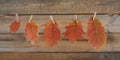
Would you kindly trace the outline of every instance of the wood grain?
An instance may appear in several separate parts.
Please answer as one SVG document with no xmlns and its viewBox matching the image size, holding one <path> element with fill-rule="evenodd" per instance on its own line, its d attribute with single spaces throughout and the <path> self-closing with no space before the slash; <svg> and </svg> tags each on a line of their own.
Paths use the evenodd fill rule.
<svg viewBox="0 0 120 60">
<path fill-rule="evenodd" d="M 88 14 L 86 13 L 91 14 L 93 14 L 95 10 L 99 13 L 101 14 L 105 14 L 103 13 L 107 14 L 116 13 L 120 13 L 119 10 L 120 12 L 120 0 L 0 0 L 0 14 L 16 14 L 14 13 L 23 14 Z"/>
<path fill-rule="evenodd" d="M 120 59 L 119 54 L 120 56 L 120 53 L 0 53 L 0 59 L 3 60 L 90 60 L 88 59 L 93 60 L 119 60 Z"/>
<path fill-rule="evenodd" d="M 120 14 L 120 0 L 0 0 L 0 60 L 81 60 L 91 60 L 120 60 L 119 53 L 117 52 L 120 52 L 120 28 L 120 16 L 118 15 L 109 15 L 112 14 Z M 44 27 L 46 23 L 50 20 L 49 15 L 54 15 L 54 19 L 56 20 L 58 24 L 60 29 L 61 29 L 61 33 L 64 33 L 65 29 L 64 27 L 74 20 L 75 19 L 73 15 L 79 15 L 77 19 L 81 20 L 85 33 L 86 31 L 86 27 L 88 19 L 92 16 L 93 16 L 94 11 L 97 11 L 97 16 L 105 27 L 108 36 L 107 43 L 105 47 L 102 47 L 101 53 L 93 53 L 96 52 L 93 48 L 89 46 L 85 34 L 82 41 L 78 41 L 73 44 L 67 41 L 69 40 L 62 35 L 61 41 L 58 42 L 57 46 L 53 46 L 52 48 L 48 48 L 45 42 L 42 38 Z M 23 33 L 24 33 L 24 27 L 29 18 L 29 15 L 32 15 L 30 14 L 34 15 L 33 19 L 37 24 L 39 26 L 40 34 L 39 41 L 36 42 L 36 45 L 32 46 L 29 41 L 28 43 L 26 40 Z M 9 30 L 9 26 L 14 20 L 15 22 L 15 16 L 13 15 L 17 13 L 21 15 L 20 17 L 19 17 L 22 23 L 20 29 L 17 33 L 10 33 Z M 113 52 L 111 53 L 106 53 L 108 52 Z"/>
<path fill-rule="evenodd" d="M 70 43 L 67 38 L 65 38 L 62 34 L 62 38 L 61 39 L 56 46 L 51 47 L 53 48 L 48 48 L 47 44 L 45 42 L 42 38 L 42 34 L 41 33 L 38 41 L 37 41 L 35 45 L 31 45 L 30 42 L 27 42 L 23 34 L 21 33 L 16 34 L 12 33 L 14 34 L 6 33 L 1 33 L 0 36 L 0 52 L 96 52 L 95 49 L 88 45 L 88 43 L 85 36 L 84 36 L 83 40 L 75 42 L 76 43 Z M 108 38 L 106 46 L 102 47 L 100 52 L 119 52 L 120 47 L 119 46 L 120 40 L 119 42 L 120 37 L 119 39 L 120 34 L 112 33 L 110 34 L 108 34 Z"/>
</svg>

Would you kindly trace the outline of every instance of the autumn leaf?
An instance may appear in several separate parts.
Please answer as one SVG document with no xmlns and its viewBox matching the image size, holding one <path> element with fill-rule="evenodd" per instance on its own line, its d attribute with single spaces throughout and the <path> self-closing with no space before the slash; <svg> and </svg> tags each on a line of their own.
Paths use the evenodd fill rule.
<svg viewBox="0 0 120 60">
<path fill-rule="evenodd" d="M 81 23 L 80 21 L 76 21 L 76 20 L 70 24 L 64 28 L 66 28 L 66 30 L 64 36 L 68 38 L 70 42 L 74 42 L 78 40 L 78 39 L 81 40 L 82 38 L 83 32 L 84 34 Z"/>
<path fill-rule="evenodd" d="M 33 46 L 38 39 L 39 37 L 39 32 L 38 27 L 35 22 L 31 21 L 27 23 L 25 27 L 25 34 L 26 40 L 31 42 L 32 45 L 33 43 Z"/>
<path fill-rule="evenodd" d="M 106 43 L 107 36 L 106 35 L 105 30 L 100 21 L 96 18 L 93 20 L 93 18 L 90 18 L 88 22 L 87 31 L 87 38 L 90 45 L 93 46 L 98 52 L 100 49 L 100 47 L 104 46 Z"/>
<path fill-rule="evenodd" d="M 59 41 L 61 36 L 60 35 L 60 29 L 59 31 L 58 26 L 56 22 L 54 24 L 51 20 L 51 22 L 48 22 L 45 27 L 44 32 L 44 36 L 43 37 L 46 42 L 47 43 L 49 47 L 51 47 L 56 44 L 57 44 L 57 41 Z"/>
<path fill-rule="evenodd" d="M 10 32 L 14 33 L 19 30 L 20 26 L 20 21 L 15 21 L 9 26 L 10 28 Z"/>
</svg>

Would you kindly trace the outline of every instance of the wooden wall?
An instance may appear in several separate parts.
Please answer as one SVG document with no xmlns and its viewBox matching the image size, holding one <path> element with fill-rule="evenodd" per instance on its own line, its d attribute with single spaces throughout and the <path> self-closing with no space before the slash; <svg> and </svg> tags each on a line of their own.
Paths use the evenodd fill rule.
<svg viewBox="0 0 120 60">
<path fill-rule="evenodd" d="M 35 60 L 42 59 L 47 60 L 51 59 L 56 60 L 77 60 L 81 59 L 88 60 L 88 59 L 95 60 L 119 60 L 120 50 L 120 23 L 120 1 L 118 0 L 0 0 L 0 59 L 5 60 L 11 59 L 12 60 L 26 60 L 30 59 L 31 60 Z M 78 19 L 81 21 L 85 32 L 86 32 L 86 25 L 90 17 L 93 16 L 94 11 L 97 11 L 97 16 L 105 27 L 107 35 L 108 35 L 107 44 L 105 47 L 102 47 L 100 52 L 98 53 L 91 47 L 89 46 L 86 38 L 86 34 L 84 34 L 84 36 L 83 40 L 72 43 L 68 42 L 68 39 L 63 36 L 65 29 L 64 27 L 67 25 L 75 19 L 74 15 L 78 15 Z M 54 19 L 57 21 L 58 25 L 61 30 L 61 34 L 62 36 L 61 41 L 58 42 L 57 46 L 53 46 L 52 48 L 48 48 L 45 42 L 42 38 L 43 34 L 44 26 L 46 23 L 46 22 L 50 21 L 49 15 L 53 15 Z M 25 40 L 24 33 L 24 28 L 25 24 L 28 20 L 31 14 L 32 16 L 33 14 L 33 18 L 32 20 L 36 22 L 39 27 L 40 33 L 39 41 L 33 46 L 28 42 Z M 17 12 L 20 16 L 19 17 L 22 23 L 22 25 L 17 33 L 10 33 L 9 30 L 9 26 L 14 20 L 15 22 L 15 15 Z"/>
</svg>

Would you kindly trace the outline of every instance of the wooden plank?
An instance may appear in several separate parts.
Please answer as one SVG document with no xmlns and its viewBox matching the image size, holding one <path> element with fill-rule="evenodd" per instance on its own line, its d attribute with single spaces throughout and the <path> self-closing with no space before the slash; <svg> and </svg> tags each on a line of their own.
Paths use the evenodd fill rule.
<svg viewBox="0 0 120 60">
<path fill-rule="evenodd" d="M 101 14 L 103 13 L 104 15 L 104 13 L 108 14 L 115 13 L 120 13 L 119 10 L 120 12 L 120 0 L 0 0 L 0 14 L 12 14 L 16 13 L 23 14 L 83 14 L 81 13 L 86 14 L 86 13 L 90 14 L 93 14 L 95 10 L 99 13 Z"/>
<path fill-rule="evenodd" d="M 62 34 L 62 38 L 61 41 L 59 41 L 57 45 L 52 47 L 53 48 L 48 48 L 47 44 L 45 42 L 42 38 L 42 34 L 41 33 L 39 39 L 34 46 L 29 43 L 31 42 L 27 42 L 23 34 L 21 33 L 12 34 L 6 33 L 2 33 L 4 34 L 0 34 L 0 52 L 96 52 L 93 47 L 89 46 L 85 36 L 84 36 L 83 40 L 75 42 L 76 43 L 71 43 L 66 39 L 68 38 L 65 38 Z M 106 46 L 102 47 L 100 52 L 119 52 L 120 47 L 119 42 L 120 44 L 120 37 L 119 39 L 120 34 L 116 33 L 110 33 L 109 35 L 108 33 L 108 38 Z"/>
<path fill-rule="evenodd" d="M 0 53 L 0 59 L 3 60 L 119 60 L 120 59 L 119 54 L 120 56 L 120 53 Z"/>
<path fill-rule="evenodd" d="M 105 27 L 106 31 L 113 32 L 120 32 L 120 23 L 119 25 L 120 21 L 120 16 L 118 15 L 108 16 L 110 15 L 97 15 L 97 18 L 99 18 L 101 22 Z M 57 22 L 60 29 L 63 34 L 65 30 L 65 26 L 72 22 L 75 18 L 74 15 L 55 15 L 53 16 L 54 18 Z M 0 16 L 0 25 L 1 23 L 0 28 L 0 33 L 9 33 L 9 26 L 12 22 L 16 20 L 15 16 Z M 44 28 L 46 23 L 49 21 L 50 21 L 49 15 L 34 15 L 33 17 L 33 21 L 35 21 L 39 27 L 40 33 L 43 33 Z M 89 18 L 94 15 L 78 15 L 78 18 L 82 23 L 84 31 L 86 32 L 87 23 Z M 20 30 L 16 33 L 23 33 L 24 31 L 25 24 L 26 24 L 30 16 L 28 16 L 24 15 L 26 16 L 19 16 L 19 18 L 22 24 L 21 25 Z"/>
</svg>

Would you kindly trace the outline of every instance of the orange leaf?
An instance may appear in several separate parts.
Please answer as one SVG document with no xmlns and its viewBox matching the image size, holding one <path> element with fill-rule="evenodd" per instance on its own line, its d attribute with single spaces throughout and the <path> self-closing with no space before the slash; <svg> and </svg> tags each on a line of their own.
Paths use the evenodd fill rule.
<svg viewBox="0 0 120 60">
<path fill-rule="evenodd" d="M 20 21 L 14 21 L 10 26 L 10 32 L 14 33 L 14 32 L 18 31 L 18 30 L 20 27 Z"/>
<path fill-rule="evenodd" d="M 44 39 L 47 43 L 49 47 L 51 47 L 56 44 L 58 43 L 56 42 L 60 40 L 60 29 L 59 31 L 58 26 L 56 22 L 55 23 L 51 22 L 48 22 L 46 25 L 44 32 L 44 36 L 43 37 Z"/>
<path fill-rule="evenodd" d="M 70 42 L 74 42 L 78 40 L 79 38 L 81 40 L 82 39 L 83 31 L 82 26 L 80 21 L 75 21 L 73 22 L 67 26 L 66 25 L 66 30 L 64 35 L 66 36 L 64 37 L 68 37 Z"/>
<path fill-rule="evenodd" d="M 35 43 L 35 41 L 37 41 L 39 37 L 39 32 L 38 27 L 35 22 L 31 21 L 27 23 L 25 27 L 25 36 L 28 42 L 29 41 L 32 42 L 30 43 L 34 45 Z"/>
<path fill-rule="evenodd" d="M 87 30 L 87 38 L 90 45 L 94 47 L 97 51 L 99 51 L 100 47 L 106 44 L 106 40 L 107 38 L 104 28 L 98 19 L 96 17 L 93 21 L 93 18 L 90 18 L 88 23 Z"/>
</svg>

